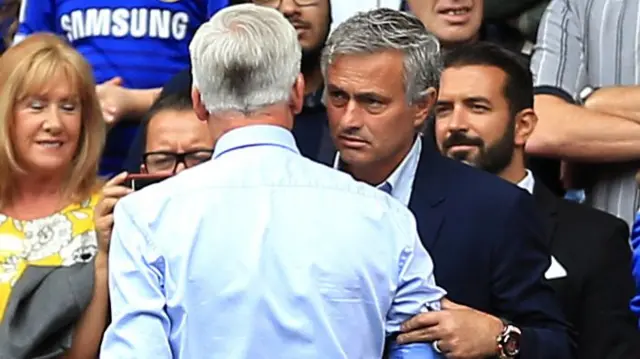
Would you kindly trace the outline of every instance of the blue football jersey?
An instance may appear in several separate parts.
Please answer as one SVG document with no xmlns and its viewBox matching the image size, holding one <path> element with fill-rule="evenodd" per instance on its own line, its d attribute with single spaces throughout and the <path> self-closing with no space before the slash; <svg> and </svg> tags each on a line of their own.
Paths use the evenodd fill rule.
<svg viewBox="0 0 640 359">
<path fill-rule="evenodd" d="M 188 46 L 197 28 L 218 10 L 228 5 L 228 0 L 23 0 L 21 11 L 17 40 L 36 32 L 51 32 L 65 36 L 74 47 L 85 56 L 93 67 L 96 80 L 99 83 L 116 76 L 123 77 L 125 87 L 139 89 L 160 87 L 176 73 L 188 66 L 189 62 Z"/>
<path fill-rule="evenodd" d="M 142 89 L 162 87 L 172 76 L 189 66 L 189 54 L 188 47 L 198 27 L 205 22 L 218 10 L 228 5 L 229 0 L 23 0 L 15 42 L 33 33 L 40 32 L 51 32 L 66 37 L 72 46 L 80 52 L 92 66 L 97 83 L 106 81 L 116 76 L 121 76 L 125 88 Z M 114 127 L 109 133 L 100 167 L 100 174 L 108 176 L 120 171 L 124 160 L 139 128 L 137 121 L 123 121 Z"/>
</svg>

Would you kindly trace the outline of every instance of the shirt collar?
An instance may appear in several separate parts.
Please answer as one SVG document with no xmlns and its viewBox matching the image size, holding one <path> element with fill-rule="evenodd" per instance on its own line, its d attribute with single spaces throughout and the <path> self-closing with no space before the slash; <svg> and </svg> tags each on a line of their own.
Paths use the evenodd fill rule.
<svg viewBox="0 0 640 359">
<path fill-rule="evenodd" d="M 409 152 L 398 166 L 386 180 L 376 186 L 376 188 L 379 188 L 387 182 L 391 187 L 391 195 L 397 198 L 400 191 L 404 191 L 405 188 L 409 188 L 412 186 L 413 178 L 417 169 L 417 167 L 422 149 L 421 136 L 418 136 Z M 341 170 L 343 169 L 343 164 L 340 159 L 340 153 L 337 151 L 334 162 L 333 168 Z"/>
<path fill-rule="evenodd" d="M 270 125 L 250 125 L 231 130 L 219 138 L 215 146 L 213 157 L 214 159 L 219 157 L 226 153 L 237 149 L 255 146 L 261 146 L 263 145 L 281 147 L 299 154 L 294 137 L 290 131 L 282 127 Z"/>
<path fill-rule="evenodd" d="M 520 181 L 517 185 L 531 194 L 533 194 L 535 184 L 535 180 L 533 176 L 531 171 L 527 170 L 526 169 L 526 174 L 525 178 Z"/>
</svg>

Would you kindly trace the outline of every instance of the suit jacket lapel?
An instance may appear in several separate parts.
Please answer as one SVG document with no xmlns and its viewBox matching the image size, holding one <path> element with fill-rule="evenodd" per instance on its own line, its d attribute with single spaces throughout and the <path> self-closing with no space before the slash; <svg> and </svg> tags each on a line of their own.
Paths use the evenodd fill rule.
<svg viewBox="0 0 640 359">
<path fill-rule="evenodd" d="M 445 220 L 445 213 L 443 204 L 446 198 L 448 191 L 448 187 L 446 171 L 440 171 L 443 159 L 436 149 L 423 139 L 422 151 L 416 172 L 409 204 L 410 209 L 416 218 L 418 228 L 422 243 L 428 250 L 433 251 L 439 238 L 439 233 Z"/>
<path fill-rule="evenodd" d="M 546 217 L 544 219 L 547 224 L 547 232 L 545 237 L 547 248 L 550 248 L 557 226 L 558 201 L 560 200 L 537 179 L 535 181 L 533 195 L 538 206 Z"/>
</svg>

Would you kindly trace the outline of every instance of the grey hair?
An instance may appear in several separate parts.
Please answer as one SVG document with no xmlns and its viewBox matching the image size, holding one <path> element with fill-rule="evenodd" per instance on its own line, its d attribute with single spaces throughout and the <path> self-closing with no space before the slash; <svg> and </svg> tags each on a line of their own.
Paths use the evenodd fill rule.
<svg viewBox="0 0 640 359">
<path fill-rule="evenodd" d="M 322 53 L 321 66 L 326 84 L 328 67 L 337 56 L 348 55 L 371 54 L 387 51 L 401 51 L 404 55 L 404 79 L 407 101 L 410 105 L 422 99 L 427 89 L 433 87 L 437 89 L 442 69 L 442 60 L 440 54 L 440 44 L 437 38 L 427 30 L 421 21 L 413 15 L 405 12 L 383 8 L 379 8 L 371 11 L 358 13 L 341 24 L 336 28 L 329 38 Z"/>
<path fill-rule="evenodd" d="M 218 12 L 198 29 L 189 47 L 192 66 L 193 86 L 199 90 L 203 104 L 209 113 L 232 111 L 248 114 L 268 106 L 290 100 L 291 90 L 299 74 L 302 53 L 295 29 L 280 12 L 272 8 L 250 4 L 243 4 L 228 7 Z"/>
</svg>

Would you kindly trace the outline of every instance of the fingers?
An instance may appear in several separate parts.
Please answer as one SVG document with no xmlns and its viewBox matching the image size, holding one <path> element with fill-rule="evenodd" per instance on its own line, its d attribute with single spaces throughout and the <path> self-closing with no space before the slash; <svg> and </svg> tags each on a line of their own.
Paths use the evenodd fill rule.
<svg viewBox="0 0 640 359">
<path fill-rule="evenodd" d="M 441 306 L 443 310 L 463 309 L 466 308 L 465 306 L 457 304 L 445 298 L 444 297 L 441 301 Z"/>
<path fill-rule="evenodd" d="M 103 118 L 104 120 L 107 125 L 111 125 L 115 123 L 116 121 L 116 109 L 112 107 L 105 109 L 103 109 Z"/>
<path fill-rule="evenodd" d="M 115 176 L 105 183 L 105 187 L 108 187 L 116 185 L 121 185 L 126 179 L 128 175 L 128 172 L 125 171 Z"/>
<path fill-rule="evenodd" d="M 123 80 L 121 77 L 117 76 L 116 76 L 102 83 L 103 85 L 106 84 L 111 85 L 120 86 L 123 84 Z"/>
<path fill-rule="evenodd" d="M 442 339 L 443 336 L 440 329 L 436 326 L 420 329 L 419 329 L 398 335 L 396 340 L 399 344 L 403 344 L 421 342 L 432 342 L 439 339 Z"/>
<path fill-rule="evenodd" d="M 420 329 L 438 324 L 440 320 L 441 316 L 441 312 L 427 312 L 416 315 L 402 324 L 401 329 L 404 332 L 409 332 L 418 329 Z"/>
<path fill-rule="evenodd" d="M 98 241 L 98 245 L 101 251 L 108 253 L 112 230 L 114 225 L 113 214 L 109 214 L 95 219 L 95 227 Z"/>
<path fill-rule="evenodd" d="M 96 229 L 99 233 L 110 233 L 112 228 L 113 228 L 114 222 L 113 214 L 109 214 L 100 217 L 96 219 L 95 223 Z"/>
<path fill-rule="evenodd" d="M 113 185 L 115 186 L 105 187 L 102 192 L 102 195 L 104 199 L 111 198 L 119 199 L 133 192 L 133 190 L 129 188 L 123 186 L 117 185 Z"/>
<path fill-rule="evenodd" d="M 102 198 L 96 206 L 95 211 L 96 221 L 101 217 L 111 214 L 115 205 L 119 199 L 133 192 L 132 189 L 120 185 L 125 181 L 128 174 L 127 172 L 123 172 L 114 177 L 105 184 L 102 190 Z"/>
</svg>

